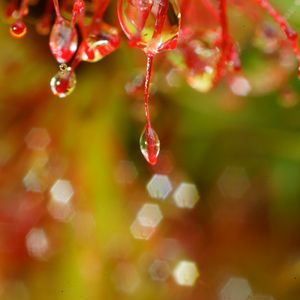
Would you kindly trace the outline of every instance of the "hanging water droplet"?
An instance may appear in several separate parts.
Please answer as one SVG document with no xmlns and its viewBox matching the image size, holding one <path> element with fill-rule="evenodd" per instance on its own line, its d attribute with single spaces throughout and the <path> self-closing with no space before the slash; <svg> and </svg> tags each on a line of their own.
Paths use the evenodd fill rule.
<svg viewBox="0 0 300 300">
<path fill-rule="evenodd" d="M 120 41 L 120 36 L 118 30 L 114 27 L 104 23 L 103 21 L 95 26 L 87 38 L 84 42 L 85 43 L 81 54 L 81 60 L 89 62 L 97 62 L 117 49 L 119 45 Z"/>
<path fill-rule="evenodd" d="M 147 162 L 151 164 L 151 165 L 155 165 L 160 151 L 160 143 L 158 135 L 156 133 L 152 127 L 146 125 L 146 126 L 141 135 L 140 140 L 140 149 Z"/>
<path fill-rule="evenodd" d="M 20 38 L 24 36 L 26 34 L 27 30 L 27 28 L 24 22 L 20 20 L 17 21 L 11 25 L 10 30 L 11 35 L 16 38 Z"/>
<path fill-rule="evenodd" d="M 58 73 L 51 79 L 50 84 L 51 90 L 53 94 L 61 98 L 63 98 L 67 96 L 72 93 L 75 88 L 76 84 L 76 77 L 75 73 L 71 68 L 64 64 L 62 64 Z"/>
<path fill-rule="evenodd" d="M 50 41 L 49 45 L 53 55 L 59 63 L 66 63 L 70 60 L 77 49 L 78 43 L 78 37 L 76 29 L 72 26 L 70 22 L 65 20 L 61 18 L 57 18 L 57 19 L 52 29 L 50 36 Z"/>
</svg>

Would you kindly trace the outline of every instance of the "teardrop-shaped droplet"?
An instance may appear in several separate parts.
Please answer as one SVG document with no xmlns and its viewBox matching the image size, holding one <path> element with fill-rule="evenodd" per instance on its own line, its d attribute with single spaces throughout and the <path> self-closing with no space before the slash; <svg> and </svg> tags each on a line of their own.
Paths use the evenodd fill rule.
<svg viewBox="0 0 300 300">
<path fill-rule="evenodd" d="M 142 48 L 147 53 L 153 55 L 164 50 L 174 49 L 176 47 L 178 38 L 181 16 L 177 0 L 119 0 L 118 7 L 118 15 L 121 26 L 124 32 L 132 45 Z"/>
<path fill-rule="evenodd" d="M 119 45 L 120 41 L 120 36 L 118 30 L 114 27 L 107 24 L 103 22 L 95 24 L 87 38 L 84 42 L 84 47 L 82 48 L 81 59 L 88 62 L 97 62 L 117 49 Z"/>
<path fill-rule="evenodd" d="M 10 30 L 11 35 L 16 38 L 20 38 L 24 36 L 26 34 L 27 30 L 27 28 L 24 22 L 20 20 L 17 20 L 16 22 L 11 25 Z"/>
<path fill-rule="evenodd" d="M 51 79 L 50 84 L 51 90 L 53 94 L 61 98 L 63 98 L 67 96 L 72 93 L 75 88 L 76 84 L 76 76 L 74 71 L 69 67 L 68 67 L 64 64 L 60 66 L 60 71 Z"/>
<path fill-rule="evenodd" d="M 76 29 L 72 26 L 70 22 L 61 18 L 58 18 L 53 26 L 50 36 L 50 48 L 52 53 L 56 59 L 60 63 L 66 63 L 70 60 L 77 49 L 78 45 L 78 37 Z"/>
<path fill-rule="evenodd" d="M 160 151 L 160 141 L 158 136 L 152 127 L 146 125 L 146 126 L 141 135 L 140 140 L 140 149 L 143 155 L 149 164 L 154 165 L 157 163 L 157 159 Z"/>
</svg>

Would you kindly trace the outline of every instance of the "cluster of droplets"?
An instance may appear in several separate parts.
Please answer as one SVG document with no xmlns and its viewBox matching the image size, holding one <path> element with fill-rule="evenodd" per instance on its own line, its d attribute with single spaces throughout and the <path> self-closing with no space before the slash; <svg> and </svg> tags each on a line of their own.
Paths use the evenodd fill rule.
<svg viewBox="0 0 300 300">
<path fill-rule="evenodd" d="M 152 165 L 156 164 L 160 149 L 160 142 L 158 136 L 152 126 L 149 105 L 149 92 L 151 81 L 154 57 L 158 54 L 167 50 L 177 50 L 170 52 L 167 56 L 169 60 L 184 76 L 191 87 L 201 92 L 208 92 L 228 73 L 239 73 L 241 69 L 238 47 L 231 35 L 228 24 L 227 8 L 229 0 L 218 0 L 216 3 L 210 0 L 153 0 L 117 0 L 117 11 L 120 25 L 129 41 L 129 45 L 143 50 L 147 58 L 147 67 L 144 85 L 144 96 L 145 126 L 140 139 L 140 149 L 146 160 Z M 59 72 L 49 81 L 52 93 L 61 98 L 68 96 L 74 89 L 76 84 L 76 78 L 75 71 L 80 62 L 97 62 L 117 49 L 120 42 L 120 35 L 117 29 L 103 21 L 103 15 L 109 4 L 109 0 L 93 0 L 86 9 L 84 0 L 73 0 L 72 8 L 68 0 L 46 0 L 44 8 L 44 12 L 36 25 L 37 31 L 41 34 L 50 34 L 50 49 L 54 57 L 59 64 Z M 253 3 L 268 13 L 285 35 L 300 65 L 300 50 L 298 46 L 298 34 L 289 26 L 287 22 L 275 9 L 268 0 L 252 0 Z M 27 30 L 23 19 L 28 13 L 28 6 L 31 0 L 12 0 L 7 7 L 6 16 L 11 24 L 10 31 L 12 35 L 17 38 L 24 36 Z M 55 20 L 52 26 L 52 15 L 54 9 L 55 15 Z M 233 1 L 229 1 L 234 5 L 241 5 Z M 276 46 L 276 38 L 275 43 L 269 46 Z M 272 32 L 269 38 L 273 39 Z M 181 14 L 183 18 L 181 23 Z"/>
<path fill-rule="evenodd" d="M 71 20 L 67 20 L 62 16 L 59 5 L 57 0 L 54 0 L 54 6 L 56 14 L 56 20 L 53 26 L 50 36 L 50 48 L 53 55 L 60 64 L 66 64 L 72 61 L 69 67 L 63 67 L 63 72 L 60 65 L 60 71 L 52 78 L 50 83 L 52 92 L 56 95 L 61 98 L 68 96 L 74 90 L 76 83 L 75 69 L 81 61 L 90 62 L 97 62 L 118 48 L 120 41 L 120 36 L 118 30 L 114 27 L 103 22 L 102 15 L 108 3 L 106 0 L 94 1 L 94 13 L 88 25 L 85 24 L 85 4 L 83 0 L 75 0 L 72 10 Z M 80 32 L 81 42 L 79 46 L 79 35 L 76 26 L 77 24 Z"/>
</svg>

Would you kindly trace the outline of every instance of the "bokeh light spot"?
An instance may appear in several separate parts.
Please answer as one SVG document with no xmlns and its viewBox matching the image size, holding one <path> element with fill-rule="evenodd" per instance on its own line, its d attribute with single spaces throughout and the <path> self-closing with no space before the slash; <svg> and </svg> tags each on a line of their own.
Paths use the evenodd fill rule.
<svg viewBox="0 0 300 300">
<path fill-rule="evenodd" d="M 166 199 L 171 192 L 172 190 L 172 185 L 170 180 L 168 176 L 164 175 L 155 174 L 148 183 L 147 185 L 147 189 L 150 196 L 151 197 L 157 199 Z"/>
<path fill-rule="evenodd" d="M 228 280 L 220 291 L 219 297 L 220 295 L 220 300 L 248 300 L 252 293 L 252 290 L 247 280 L 243 278 L 242 278 L 233 277 Z"/>
<path fill-rule="evenodd" d="M 194 285 L 196 281 L 199 276 L 199 272 L 197 267 L 195 263 L 190 261 L 180 261 L 176 266 L 173 272 L 173 276 L 177 284 L 183 286 L 194 286 Z"/>
<path fill-rule="evenodd" d="M 34 150 L 40 151 L 45 150 L 48 145 L 49 145 L 51 140 L 47 130 L 44 128 L 32 128 L 25 137 L 25 142 L 28 148 Z"/>
<path fill-rule="evenodd" d="M 173 196 L 176 206 L 180 207 L 181 208 L 188 208 L 190 209 L 194 207 L 200 198 L 199 193 L 195 184 L 189 183 L 181 183 L 176 190 Z"/>
<path fill-rule="evenodd" d="M 163 217 L 162 213 L 158 205 L 156 204 L 145 203 L 139 211 L 137 217 L 137 219 L 142 226 L 147 227 L 157 227 L 158 225 L 161 221 Z"/>
</svg>

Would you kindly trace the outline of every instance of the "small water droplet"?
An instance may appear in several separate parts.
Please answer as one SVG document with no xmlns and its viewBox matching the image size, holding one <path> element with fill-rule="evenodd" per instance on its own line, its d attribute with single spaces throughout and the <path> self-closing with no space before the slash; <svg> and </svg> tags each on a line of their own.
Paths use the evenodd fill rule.
<svg viewBox="0 0 300 300">
<path fill-rule="evenodd" d="M 60 98 L 63 98 L 67 96 L 72 93 L 75 88 L 76 84 L 76 77 L 75 73 L 71 68 L 64 64 L 63 64 L 58 68 L 60 68 L 59 72 L 51 79 L 50 84 L 51 89 L 52 93 Z"/>
<path fill-rule="evenodd" d="M 76 29 L 72 26 L 70 22 L 65 20 L 61 18 L 58 18 L 55 23 L 52 29 L 50 36 L 50 41 L 49 45 L 53 55 L 59 63 L 66 63 L 70 60 L 77 49 L 78 43 L 78 37 Z"/>
<path fill-rule="evenodd" d="M 20 20 L 17 21 L 11 25 L 10 30 L 11 35 L 16 38 L 20 38 L 24 36 L 26 34 L 27 30 L 27 28 L 24 22 Z"/>
<path fill-rule="evenodd" d="M 157 160 L 160 150 L 160 143 L 158 135 L 156 133 L 152 127 L 146 125 L 145 128 L 142 133 L 140 139 L 140 148 L 143 155 L 149 164 L 154 165 L 156 164 Z"/>
</svg>

